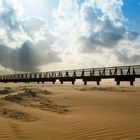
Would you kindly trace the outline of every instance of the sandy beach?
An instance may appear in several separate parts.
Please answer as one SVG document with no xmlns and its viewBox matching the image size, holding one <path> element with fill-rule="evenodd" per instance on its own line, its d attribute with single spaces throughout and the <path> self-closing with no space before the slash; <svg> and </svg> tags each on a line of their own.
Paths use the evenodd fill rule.
<svg viewBox="0 0 140 140">
<path fill-rule="evenodd" d="M 135 83 L 135 86 L 131 86 L 127 83 L 120 86 L 116 86 L 115 83 L 104 83 L 100 86 L 90 83 L 89 85 L 85 86 L 81 84 L 74 85 L 68 84 L 61 85 L 59 84 L 54 85 L 50 84 L 38 84 L 1 84 L 0 95 L 0 140 L 139 140 L 140 138 L 140 83 Z"/>
</svg>

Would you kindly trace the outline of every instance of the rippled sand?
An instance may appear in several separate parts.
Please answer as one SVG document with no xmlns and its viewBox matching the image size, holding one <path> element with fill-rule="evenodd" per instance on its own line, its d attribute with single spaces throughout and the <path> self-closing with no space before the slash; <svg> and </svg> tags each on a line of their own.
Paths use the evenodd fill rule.
<svg viewBox="0 0 140 140">
<path fill-rule="evenodd" d="M 94 84 L 86 85 L 88 86 L 78 85 L 74 85 L 66 84 L 62 85 L 56 84 L 57 85 L 47 84 L 0 84 L 1 89 L 0 90 L 0 140 L 139 140 L 140 138 L 140 83 L 136 83 L 134 87 L 130 87 L 128 83 L 124 84 L 120 86 L 116 86 L 110 83 L 111 84 L 103 84 L 99 87 Z"/>
</svg>

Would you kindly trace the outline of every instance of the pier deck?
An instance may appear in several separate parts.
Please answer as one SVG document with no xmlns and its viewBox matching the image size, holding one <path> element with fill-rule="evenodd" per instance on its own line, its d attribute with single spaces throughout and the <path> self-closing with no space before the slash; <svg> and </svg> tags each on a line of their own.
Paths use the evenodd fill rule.
<svg viewBox="0 0 140 140">
<path fill-rule="evenodd" d="M 85 85 L 86 85 L 88 81 L 92 81 L 97 82 L 97 85 L 100 85 L 101 80 L 104 79 L 113 79 L 115 80 L 117 85 L 120 85 L 120 82 L 125 81 L 131 82 L 130 83 L 130 85 L 134 85 L 134 82 L 136 78 L 140 78 L 140 65 L 134 65 L 130 66 L 122 66 L 112 67 L 94 68 L 83 69 L 67 70 L 57 71 L 39 72 L 32 72 L 16 74 L 4 75 L 0 75 L 0 82 L 8 83 L 9 82 L 13 82 L 17 83 L 19 82 L 23 82 L 27 83 L 32 82 L 42 83 L 47 82 L 51 82 L 54 84 L 58 79 L 62 85 L 65 82 L 72 82 L 73 85 L 78 79 L 79 79 L 83 80 L 84 84 Z"/>
</svg>

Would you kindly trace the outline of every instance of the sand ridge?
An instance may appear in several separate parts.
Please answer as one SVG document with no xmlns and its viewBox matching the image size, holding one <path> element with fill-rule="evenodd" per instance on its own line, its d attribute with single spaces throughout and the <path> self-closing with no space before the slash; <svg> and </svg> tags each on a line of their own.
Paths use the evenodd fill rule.
<svg viewBox="0 0 140 140">
<path fill-rule="evenodd" d="M 45 90 L 46 91 L 41 91 L 29 89 L 25 89 L 27 90 L 24 90 L 24 92 L 19 93 L 12 95 L 8 95 L 3 98 L 4 100 L 13 102 L 17 103 L 26 107 L 31 107 L 38 108 L 43 110 L 47 110 L 60 113 L 64 113 L 68 111 L 65 106 L 59 105 L 58 105 L 54 103 L 46 97 L 47 93 L 50 93 Z"/>
</svg>

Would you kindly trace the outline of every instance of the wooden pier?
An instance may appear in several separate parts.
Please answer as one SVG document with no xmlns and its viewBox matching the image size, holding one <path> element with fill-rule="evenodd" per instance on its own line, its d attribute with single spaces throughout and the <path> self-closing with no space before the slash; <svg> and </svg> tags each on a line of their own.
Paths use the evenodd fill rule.
<svg viewBox="0 0 140 140">
<path fill-rule="evenodd" d="M 76 80 L 80 79 L 83 80 L 85 86 L 86 85 L 88 81 L 92 81 L 97 82 L 97 85 L 100 85 L 101 80 L 104 79 L 113 79 L 115 80 L 117 85 L 120 85 L 120 82 L 125 81 L 131 82 L 130 83 L 130 85 L 133 86 L 136 78 L 140 78 L 140 65 L 133 65 L 131 66 L 123 66 L 111 67 L 95 68 L 81 69 L 69 70 L 57 71 L 39 72 L 31 72 L 18 74 L 4 75 L 0 75 L 0 82 L 8 83 L 9 82 L 15 82 L 13 83 L 23 82 L 27 83 L 32 82 L 42 83 L 47 82 L 52 82 L 54 85 L 57 80 L 62 84 L 65 82 L 70 82 L 73 84 L 75 84 Z"/>
</svg>

